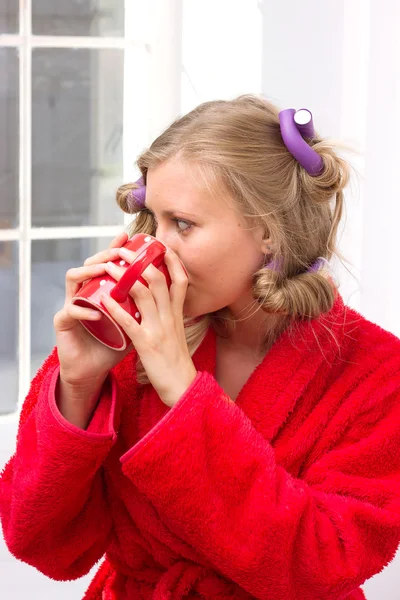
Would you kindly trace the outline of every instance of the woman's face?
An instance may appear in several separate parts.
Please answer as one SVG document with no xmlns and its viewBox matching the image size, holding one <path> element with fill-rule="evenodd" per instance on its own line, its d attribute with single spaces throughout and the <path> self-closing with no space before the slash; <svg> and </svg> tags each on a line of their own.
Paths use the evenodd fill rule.
<svg viewBox="0 0 400 600">
<path fill-rule="evenodd" d="M 265 257 L 262 248 L 262 228 L 249 229 L 244 220 L 226 201 L 227 197 L 214 197 L 208 190 L 196 164 L 183 162 L 175 158 L 147 171 L 146 206 L 154 215 L 157 225 L 155 237 L 175 252 L 187 269 L 189 282 L 184 307 L 184 316 L 194 317 L 215 311 L 227 306 L 231 307 L 234 314 L 247 306 L 252 300 L 251 291 L 253 274 L 264 262 Z M 171 214 L 164 213 L 169 210 Z"/>
</svg>

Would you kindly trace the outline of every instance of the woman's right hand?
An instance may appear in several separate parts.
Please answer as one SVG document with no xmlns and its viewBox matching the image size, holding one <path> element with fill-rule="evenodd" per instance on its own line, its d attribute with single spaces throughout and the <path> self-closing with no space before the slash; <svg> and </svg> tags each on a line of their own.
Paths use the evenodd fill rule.
<svg viewBox="0 0 400 600">
<path fill-rule="evenodd" d="M 98 311 L 71 304 L 72 298 L 82 286 L 83 283 L 93 277 L 106 273 L 104 266 L 107 261 L 112 261 L 118 259 L 118 249 L 126 243 L 129 236 L 125 233 L 120 233 L 111 243 L 108 249 L 102 251 L 87 259 L 82 267 L 70 269 L 66 274 L 66 294 L 64 307 L 54 317 L 54 324 L 58 354 L 60 363 L 60 381 L 70 388 L 85 390 L 95 389 L 102 385 L 110 370 L 126 356 L 132 349 L 131 345 L 124 351 L 116 351 L 106 347 L 89 334 L 79 321 L 79 319 L 96 320 L 101 316 Z"/>
</svg>

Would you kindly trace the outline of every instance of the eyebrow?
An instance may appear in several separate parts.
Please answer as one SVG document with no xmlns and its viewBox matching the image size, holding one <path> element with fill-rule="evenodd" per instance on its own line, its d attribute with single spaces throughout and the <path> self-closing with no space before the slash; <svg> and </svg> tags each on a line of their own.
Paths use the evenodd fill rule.
<svg viewBox="0 0 400 600">
<path fill-rule="evenodd" d="M 179 214 L 185 215 L 189 217 L 192 217 L 197 218 L 197 215 L 178 210 L 162 210 L 161 212 L 162 216 L 173 216 Z M 151 208 L 145 203 L 145 208 L 154 214 Z"/>
</svg>

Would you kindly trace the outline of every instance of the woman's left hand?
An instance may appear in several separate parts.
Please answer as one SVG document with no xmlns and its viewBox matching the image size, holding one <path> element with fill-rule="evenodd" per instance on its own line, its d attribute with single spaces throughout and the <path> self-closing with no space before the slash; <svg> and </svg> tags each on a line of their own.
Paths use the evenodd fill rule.
<svg viewBox="0 0 400 600">
<path fill-rule="evenodd" d="M 138 280 L 129 291 L 141 315 L 140 324 L 131 316 L 113 299 L 109 295 L 103 294 L 101 300 L 114 319 L 123 329 L 130 338 L 139 355 L 151 383 L 161 399 L 167 406 L 172 407 L 184 393 L 196 377 L 197 372 L 189 353 L 184 332 L 183 308 L 188 282 L 187 276 L 175 254 L 167 249 L 164 258 L 172 280 L 169 291 L 164 274 L 152 265 L 147 266 L 141 277 L 148 283 L 149 289 Z M 111 262 L 106 264 L 106 271 L 118 282 L 126 270 Z M 131 264 L 137 255 L 132 251 L 121 247 L 119 253 L 122 259 Z"/>
</svg>

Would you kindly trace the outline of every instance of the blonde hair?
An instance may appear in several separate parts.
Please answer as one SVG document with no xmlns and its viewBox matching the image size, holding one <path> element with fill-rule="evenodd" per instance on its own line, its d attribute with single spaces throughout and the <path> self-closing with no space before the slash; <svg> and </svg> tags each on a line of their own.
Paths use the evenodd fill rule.
<svg viewBox="0 0 400 600">
<path fill-rule="evenodd" d="M 338 226 L 342 216 L 344 198 L 343 191 L 349 181 L 350 165 L 335 152 L 341 145 L 316 137 L 308 142 L 322 158 L 325 167 L 321 175 L 313 177 L 298 163 L 285 146 L 280 132 L 279 109 L 263 97 L 250 94 L 233 99 L 204 102 L 186 115 L 174 121 L 136 160 L 145 182 L 147 171 L 174 157 L 196 164 L 200 169 L 211 191 L 226 193 L 234 200 L 234 205 L 251 226 L 264 225 L 266 236 L 272 239 L 272 251 L 267 260 L 279 257 L 280 271 L 261 268 L 253 275 L 252 295 L 255 307 L 271 314 L 271 325 L 265 334 L 262 350 L 268 350 L 283 330 L 301 320 L 316 318 L 333 308 L 337 289 L 328 269 L 323 268 L 314 272 L 307 272 L 307 268 L 320 256 L 330 260 L 333 254 L 343 258 L 335 245 Z M 232 332 L 240 319 L 234 319 L 227 306 L 218 311 L 193 319 L 184 317 L 186 340 L 191 357 L 203 340 L 210 325 Z M 141 232 L 155 235 L 155 223 L 151 214 L 145 209 L 137 209 L 127 200 L 130 189 L 137 187 L 133 182 L 121 186 L 117 192 L 117 202 L 124 212 L 137 214 L 129 229 L 129 235 Z M 139 357 L 137 367 L 137 379 L 139 383 L 150 383 Z"/>
</svg>

